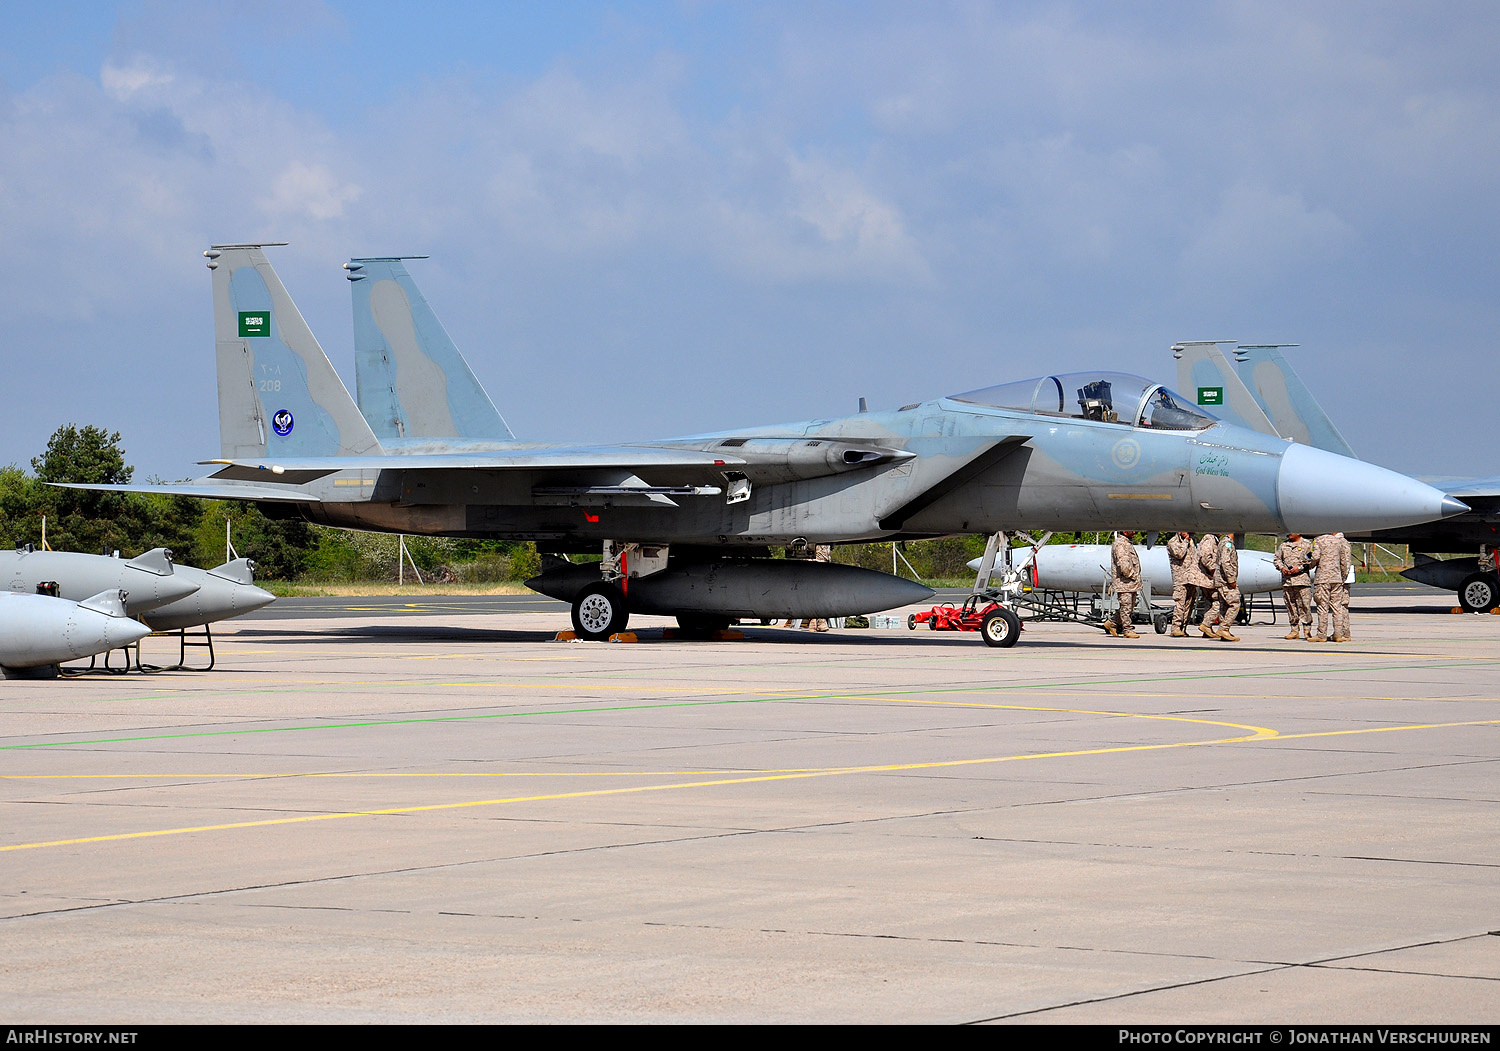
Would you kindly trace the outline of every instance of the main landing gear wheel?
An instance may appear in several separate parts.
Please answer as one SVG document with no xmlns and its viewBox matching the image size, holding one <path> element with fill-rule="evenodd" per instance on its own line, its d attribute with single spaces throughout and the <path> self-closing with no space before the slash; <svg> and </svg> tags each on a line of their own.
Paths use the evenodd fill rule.
<svg viewBox="0 0 1500 1051">
<path fill-rule="evenodd" d="M 980 633 L 986 645 L 994 647 L 1013 647 L 1019 638 L 1021 626 L 1019 617 L 1009 609 L 1002 608 L 993 610 L 985 615 L 981 623 Z"/>
<path fill-rule="evenodd" d="M 628 612 L 623 593 L 612 583 L 601 581 L 585 587 L 573 602 L 572 621 L 576 632 L 581 638 L 596 641 L 607 639 L 611 635 L 625 630 L 628 620 Z"/>
<path fill-rule="evenodd" d="M 1497 606 L 1497 577 L 1487 573 L 1474 573 L 1463 580 L 1458 591 L 1459 605 L 1467 612 L 1486 612 Z"/>
</svg>

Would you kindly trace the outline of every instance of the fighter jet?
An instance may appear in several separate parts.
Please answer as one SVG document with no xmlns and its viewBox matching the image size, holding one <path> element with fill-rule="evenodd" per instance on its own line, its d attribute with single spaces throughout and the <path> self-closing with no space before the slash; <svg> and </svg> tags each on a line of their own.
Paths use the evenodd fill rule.
<svg viewBox="0 0 1500 1051">
<path fill-rule="evenodd" d="M 772 545 L 800 552 L 815 544 L 923 538 L 1009 529 L 1176 529 L 1271 532 L 1385 528 L 1460 513 L 1466 508 L 1434 488 L 1384 469 L 1226 424 L 1156 382 L 1111 372 L 1058 375 L 975 389 L 886 411 L 610 446 L 409 438 L 398 445 L 381 442 L 355 405 L 258 245 L 219 245 L 206 252 L 212 270 L 220 401 L 221 454 L 211 475 L 180 485 L 84 486 L 250 501 L 321 524 L 379 531 L 535 541 L 544 552 L 602 552 L 598 578 L 573 596 L 573 622 L 582 637 L 599 639 L 622 630 L 638 602 L 694 623 L 776 615 L 835 616 L 922 601 L 929 589 L 875 572 L 765 557 Z"/>
<path fill-rule="evenodd" d="M 127 616 L 124 595 L 117 589 L 105 591 L 79 602 L 49 595 L 0 592 L 0 670 L 6 678 L 55 678 L 60 662 L 91 656 L 138 642 L 151 632 L 149 628 Z"/>
<path fill-rule="evenodd" d="M 1180 386 L 1196 393 L 1198 404 L 1213 406 L 1213 412 L 1257 431 L 1346 456 L 1355 454 L 1282 352 L 1287 345 L 1238 345 L 1225 341 L 1235 361 L 1232 366 L 1219 342 L 1178 343 L 1172 350 L 1178 361 Z M 1415 553 L 1415 565 L 1401 574 L 1426 585 L 1456 592 L 1461 606 L 1472 613 L 1500 606 L 1500 581 L 1494 553 L 1500 546 L 1500 477 L 1475 479 L 1433 479 L 1434 484 L 1471 509 L 1461 514 L 1418 524 L 1361 527 L 1352 525 L 1342 530 L 1350 540 L 1408 544 L 1414 552 L 1490 551 L 1490 558 L 1482 565 L 1472 557 L 1442 560 Z"/>
</svg>

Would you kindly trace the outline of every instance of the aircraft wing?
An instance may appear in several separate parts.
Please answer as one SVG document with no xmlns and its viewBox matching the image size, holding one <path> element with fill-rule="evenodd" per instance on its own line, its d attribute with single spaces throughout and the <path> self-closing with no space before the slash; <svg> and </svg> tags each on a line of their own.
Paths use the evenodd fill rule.
<svg viewBox="0 0 1500 1051">
<path fill-rule="evenodd" d="M 1428 483 L 1473 506 L 1471 498 L 1481 500 L 1488 499 L 1500 499 L 1500 476 L 1480 479 L 1442 479 L 1429 481 Z"/>
<path fill-rule="evenodd" d="M 213 479 L 199 479 L 188 482 L 173 484 L 100 484 L 51 482 L 46 484 L 58 487 L 89 491 L 156 494 L 206 499 L 259 501 L 264 502 L 307 502 L 308 496 L 293 489 L 251 485 L 239 483 L 214 484 Z"/>
<path fill-rule="evenodd" d="M 667 468 L 732 469 L 747 465 L 741 457 L 695 451 L 655 447 L 612 446 L 595 448 L 568 446 L 505 451 L 403 454 L 285 459 L 218 459 L 202 462 L 206 465 L 222 465 L 211 477 L 215 479 L 277 484 L 301 484 L 343 470 L 562 470 Z"/>
</svg>

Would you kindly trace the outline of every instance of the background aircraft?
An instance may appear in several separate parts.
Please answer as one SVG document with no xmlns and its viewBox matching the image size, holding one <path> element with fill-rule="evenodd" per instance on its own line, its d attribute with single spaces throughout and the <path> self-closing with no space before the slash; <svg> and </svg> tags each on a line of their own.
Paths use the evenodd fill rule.
<svg viewBox="0 0 1500 1051">
<path fill-rule="evenodd" d="M 1123 374 L 1093 373 L 1042 377 L 854 416 L 610 446 L 554 445 L 494 440 L 408 437 L 400 446 L 384 446 L 355 406 L 258 244 L 210 248 L 220 400 L 221 456 L 214 474 L 183 485 L 103 487 L 247 500 L 322 524 L 394 532 L 533 540 L 548 551 L 603 551 L 599 578 L 572 598 L 574 625 L 588 638 L 623 630 L 631 605 L 652 591 L 697 627 L 735 617 L 865 613 L 927 598 L 928 589 L 877 573 L 764 558 L 772 544 L 804 551 L 811 544 L 929 537 L 1014 529 L 1178 529 L 1271 532 L 1390 527 L 1456 513 L 1465 507 L 1429 486 L 1384 469 L 1221 422 L 1159 384 Z M 549 392 L 565 408 L 567 391 Z"/>
<path fill-rule="evenodd" d="M 1282 353 L 1284 345 L 1236 345 L 1232 343 L 1193 342 L 1174 345 L 1181 386 L 1217 414 L 1258 431 L 1347 456 L 1355 454 Z M 1456 592 L 1461 605 L 1472 613 L 1500 606 L 1500 582 L 1493 560 L 1483 568 L 1474 557 L 1440 560 L 1428 553 L 1491 550 L 1500 547 L 1500 477 L 1476 479 L 1432 479 L 1434 484 L 1471 508 L 1464 513 L 1429 522 L 1382 528 L 1344 528 L 1349 539 L 1410 545 L 1416 565 L 1401 574 L 1422 583 Z M 1233 365 L 1222 348 L 1229 347 Z"/>
</svg>

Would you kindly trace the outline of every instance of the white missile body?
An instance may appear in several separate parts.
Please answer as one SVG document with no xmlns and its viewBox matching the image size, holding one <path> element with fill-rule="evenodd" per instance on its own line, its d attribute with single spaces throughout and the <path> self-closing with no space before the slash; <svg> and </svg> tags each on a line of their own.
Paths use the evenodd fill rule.
<svg viewBox="0 0 1500 1051">
<path fill-rule="evenodd" d="M 80 602 L 44 595 L 0 592 L 0 666 L 9 678 L 12 670 L 49 668 L 62 662 L 87 657 L 135 643 L 150 633 L 150 628 L 127 616 L 123 594 L 117 589 L 99 593 Z"/>
<path fill-rule="evenodd" d="M 1101 594 L 1110 579 L 1111 548 L 1105 545 L 1074 545 L 1054 544 L 1035 549 L 1025 548 L 1012 549 L 1013 566 L 1022 573 L 1022 579 L 1043 590 Z M 1242 549 L 1239 553 L 1238 589 L 1245 595 L 1278 590 L 1282 585 L 1282 579 L 1270 553 Z M 1141 562 L 1143 579 L 1149 581 L 1152 595 L 1171 597 L 1172 581 L 1167 551 L 1163 544 L 1148 549 L 1141 545 L 1134 545 Z M 969 568 L 978 571 L 981 562 L 979 558 L 966 563 Z M 1034 556 L 1036 573 L 1030 572 Z"/>
<path fill-rule="evenodd" d="M 75 552 L 36 550 L 0 551 L 0 587 L 17 594 L 36 594 L 38 584 L 46 581 L 57 582 L 60 597 L 78 602 L 105 591 L 125 591 L 128 615 L 134 616 L 182 599 L 197 590 L 198 584 L 176 568 L 167 549 L 156 548 L 130 560 Z"/>
<path fill-rule="evenodd" d="M 143 618 L 154 631 L 167 631 L 207 624 L 237 616 L 263 607 L 274 601 L 275 595 L 253 584 L 253 566 L 249 559 L 241 558 L 209 570 L 178 566 L 176 571 L 198 587 L 194 592 L 174 602 L 151 610 Z"/>
</svg>

